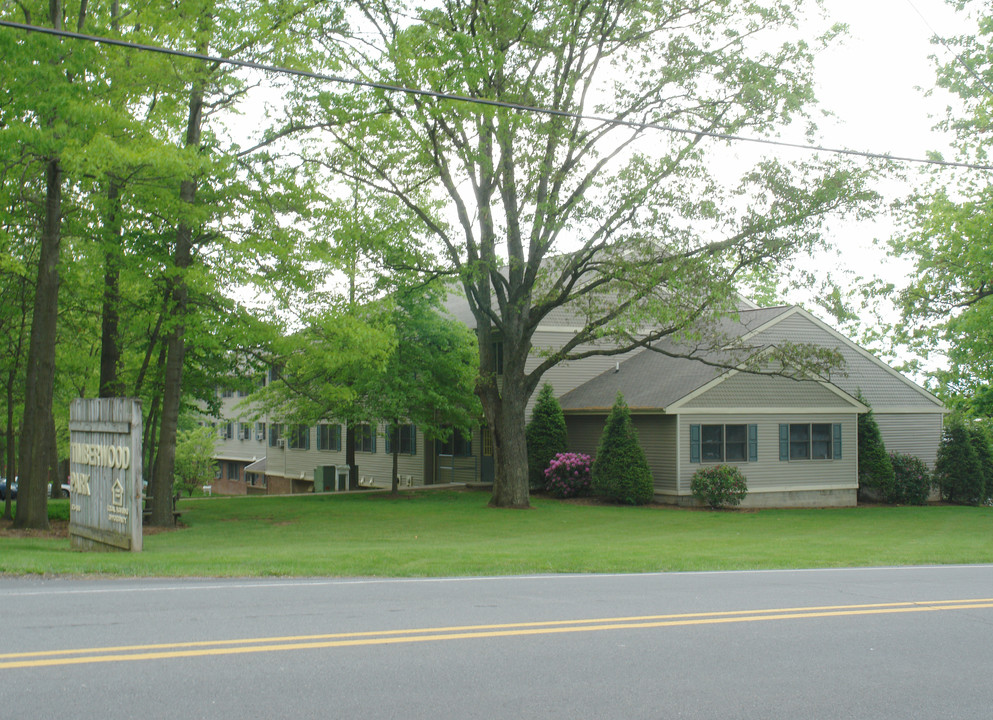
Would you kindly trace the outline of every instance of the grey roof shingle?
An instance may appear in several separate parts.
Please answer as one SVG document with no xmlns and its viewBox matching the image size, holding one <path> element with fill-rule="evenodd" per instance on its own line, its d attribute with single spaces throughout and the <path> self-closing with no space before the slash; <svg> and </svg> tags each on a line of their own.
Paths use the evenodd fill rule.
<svg viewBox="0 0 993 720">
<path fill-rule="evenodd" d="M 633 411 L 665 408 L 727 371 L 727 366 L 736 364 L 733 356 L 708 348 L 696 348 L 671 341 L 654 344 L 660 350 L 693 357 L 674 357 L 648 348 L 620 364 L 616 370 L 609 370 L 559 398 L 563 410 L 608 410 L 613 404 L 619 391 L 623 394 L 628 405 Z M 717 326 L 718 335 L 728 339 L 739 338 L 791 310 L 790 305 L 741 311 L 737 319 L 725 318 Z M 708 365 L 718 362 L 721 366 Z"/>
</svg>

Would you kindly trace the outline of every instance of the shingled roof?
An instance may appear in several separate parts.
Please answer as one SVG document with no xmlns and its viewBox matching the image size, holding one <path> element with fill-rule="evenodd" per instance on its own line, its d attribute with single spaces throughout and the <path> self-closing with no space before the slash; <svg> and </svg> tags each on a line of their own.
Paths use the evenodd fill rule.
<svg viewBox="0 0 993 720">
<path fill-rule="evenodd" d="M 562 396 L 559 400 L 563 410 L 578 411 L 605 411 L 610 409 L 620 391 L 632 412 L 663 409 L 708 383 L 736 364 L 735 354 L 711 348 L 699 348 L 669 340 L 654 344 L 655 349 L 646 349 L 634 356 Z M 737 318 L 725 318 L 717 326 L 717 336 L 731 341 L 745 337 L 791 310 L 790 305 L 740 311 Z M 674 357 L 666 352 L 676 355 L 687 355 L 692 357 Z"/>
</svg>

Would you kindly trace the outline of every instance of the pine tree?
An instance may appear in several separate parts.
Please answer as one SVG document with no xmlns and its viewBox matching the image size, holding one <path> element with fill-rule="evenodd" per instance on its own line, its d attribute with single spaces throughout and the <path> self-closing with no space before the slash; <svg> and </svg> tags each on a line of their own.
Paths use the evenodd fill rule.
<svg viewBox="0 0 993 720">
<path fill-rule="evenodd" d="M 896 492 L 893 466 L 885 447 L 878 425 L 870 408 L 867 413 L 859 415 L 857 425 L 858 457 L 858 478 L 860 490 L 871 490 L 886 502 L 895 502 Z M 859 395 L 860 402 L 868 403 Z"/>
<path fill-rule="evenodd" d="M 629 410 L 620 392 L 608 417 L 600 440 L 593 468 L 593 487 L 597 494 L 612 502 L 636 505 L 646 504 L 651 501 L 654 493 L 652 476 L 644 453 L 638 442 L 638 434 L 631 422 Z"/>
<path fill-rule="evenodd" d="M 986 429 L 979 425 L 974 424 L 969 427 L 970 441 L 977 456 L 982 476 L 982 485 L 979 495 L 980 502 L 985 503 L 993 497 L 993 453 L 989 434 Z"/>
<path fill-rule="evenodd" d="M 968 429 L 961 418 L 953 417 L 947 421 L 937 456 L 934 475 L 944 499 L 950 502 L 973 504 L 977 504 L 981 501 L 983 493 L 983 472 L 981 462 L 973 446 Z"/>
<path fill-rule="evenodd" d="M 550 384 L 545 383 L 540 390 L 531 418 L 526 427 L 526 438 L 530 487 L 534 489 L 544 489 L 545 483 L 544 472 L 554 455 L 567 451 L 567 430 L 563 411 Z"/>
</svg>

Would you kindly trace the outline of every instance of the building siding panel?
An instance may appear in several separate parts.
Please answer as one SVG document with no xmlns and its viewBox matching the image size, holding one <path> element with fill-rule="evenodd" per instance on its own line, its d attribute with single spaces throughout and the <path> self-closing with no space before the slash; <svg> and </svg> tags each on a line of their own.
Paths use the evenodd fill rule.
<svg viewBox="0 0 993 720">
<path fill-rule="evenodd" d="M 856 456 L 857 434 L 855 413 L 795 414 L 786 412 L 774 414 L 752 415 L 697 415 L 681 418 L 679 430 L 679 446 L 684 449 L 679 476 L 679 494 L 688 495 L 692 476 L 697 469 L 717 463 L 689 463 L 690 424 L 756 424 L 758 433 L 757 461 L 753 462 L 727 463 L 739 466 L 746 477 L 750 493 L 818 490 L 853 489 L 857 487 L 857 465 Z M 840 423 L 842 427 L 842 458 L 829 460 L 780 461 L 779 456 L 779 425 L 783 423 Z"/>
</svg>

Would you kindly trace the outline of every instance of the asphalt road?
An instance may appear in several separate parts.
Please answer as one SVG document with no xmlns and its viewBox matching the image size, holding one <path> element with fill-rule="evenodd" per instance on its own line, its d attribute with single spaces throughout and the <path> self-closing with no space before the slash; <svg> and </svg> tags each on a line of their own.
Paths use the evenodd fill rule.
<svg viewBox="0 0 993 720">
<path fill-rule="evenodd" d="M 365 579 L 291 580 L 89 580 L 0 578 L 0 717 L 7 718 L 493 718 L 988 718 L 993 716 L 993 566 L 411 580 Z"/>
</svg>

